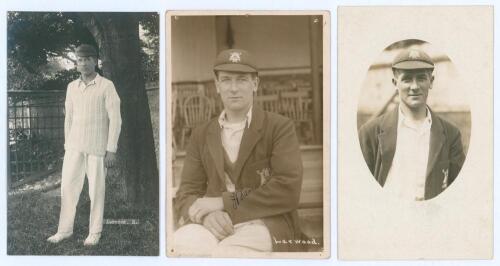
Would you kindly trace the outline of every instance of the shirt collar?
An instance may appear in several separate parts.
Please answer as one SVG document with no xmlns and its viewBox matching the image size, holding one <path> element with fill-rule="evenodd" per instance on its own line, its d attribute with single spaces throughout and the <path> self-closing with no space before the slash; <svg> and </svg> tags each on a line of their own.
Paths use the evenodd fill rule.
<svg viewBox="0 0 500 266">
<path fill-rule="evenodd" d="M 96 72 L 96 77 L 91 81 L 87 84 L 85 85 L 87 86 L 94 85 L 98 82 L 101 77 L 98 72 L 97 74 Z M 81 83 L 85 84 L 83 80 L 81 74 L 79 80 L 79 85 L 83 84 Z"/>
<path fill-rule="evenodd" d="M 221 128 L 224 128 L 224 124 L 225 125 L 228 123 L 226 119 L 226 114 L 225 110 L 223 110 L 220 115 L 218 119 L 219 124 Z M 249 128 L 252 118 L 252 111 L 253 107 L 252 105 L 246 115 L 246 118 L 244 122 L 246 123 L 246 128 Z"/>
<path fill-rule="evenodd" d="M 432 118 L 430 110 L 426 105 L 426 116 L 422 124 L 418 125 L 418 126 L 414 123 L 413 123 L 407 118 L 406 117 L 402 111 L 401 107 L 399 105 L 398 116 L 398 127 L 402 125 L 415 129 L 420 128 L 429 128 L 432 124 Z"/>
</svg>

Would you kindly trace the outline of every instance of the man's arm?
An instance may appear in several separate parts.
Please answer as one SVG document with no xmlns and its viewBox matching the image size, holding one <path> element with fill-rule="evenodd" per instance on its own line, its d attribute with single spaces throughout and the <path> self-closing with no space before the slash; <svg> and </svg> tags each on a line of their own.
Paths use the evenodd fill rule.
<svg viewBox="0 0 500 266">
<path fill-rule="evenodd" d="M 205 195 L 207 187 L 207 177 L 201 159 L 200 151 L 202 148 L 198 140 L 202 135 L 196 128 L 193 132 L 186 150 L 186 155 L 181 176 L 181 183 L 177 192 L 174 204 L 174 208 L 179 218 L 179 224 L 182 225 L 190 221 L 189 209 L 194 202 Z"/>
<path fill-rule="evenodd" d="M 272 216 L 289 212 L 297 208 L 300 196 L 302 180 L 302 162 L 300 154 L 299 145 L 293 121 L 288 119 L 283 121 L 276 126 L 276 130 L 273 135 L 273 147 L 270 160 L 270 164 L 272 171 L 272 175 L 268 182 L 258 188 L 248 192 L 245 197 L 241 199 L 237 205 L 232 204 L 236 194 L 229 192 L 224 192 L 223 197 L 224 209 L 230 216 L 234 224 L 256 219 Z"/>
<path fill-rule="evenodd" d="M 71 95 L 70 84 L 68 84 L 67 89 L 65 101 L 65 110 L 64 131 L 65 143 L 64 145 L 66 150 L 67 146 L 70 132 L 73 119 L 73 104 L 71 99 Z"/>
<path fill-rule="evenodd" d="M 119 136 L 121 131 L 121 122 L 122 124 L 120 109 L 120 99 L 112 82 L 109 83 L 105 89 L 105 106 L 107 113 L 109 121 L 108 134 L 106 152 L 116 153 L 117 149 Z M 105 156 L 108 157 L 109 155 Z"/>
<path fill-rule="evenodd" d="M 450 179 L 448 181 L 448 185 L 452 183 L 459 173 L 463 165 L 465 158 L 465 156 L 461 139 L 461 135 L 460 131 L 456 128 L 456 134 L 452 137 L 450 149 L 450 176 L 449 174 Z"/>
<path fill-rule="evenodd" d="M 375 161 L 378 144 L 377 139 L 376 133 L 373 126 L 368 122 L 361 127 L 358 132 L 359 139 L 362 153 L 363 156 L 371 173 L 374 174 L 375 170 Z"/>
</svg>

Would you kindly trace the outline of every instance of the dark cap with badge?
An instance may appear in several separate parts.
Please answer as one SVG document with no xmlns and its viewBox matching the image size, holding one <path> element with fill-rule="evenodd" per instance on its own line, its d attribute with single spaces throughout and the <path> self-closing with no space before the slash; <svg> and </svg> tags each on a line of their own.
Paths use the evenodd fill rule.
<svg viewBox="0 0 500 266">
<path fill-rule="evenodd" d="M 93 56 L 97 57 L 97 51 L 94 46 L 87 44 L 82 44 L 76 48 L 75 52 L 77 56 L 82 57 L 86 57 Z"/>
<path fill-rule="evenodd" d="M 240 49 L 231 49 L 227 50 L 222 50 L 217 56 L 214 66 L 214 71 L 228 71 L 233 72 L 254 73 L 258 72 L 257 68 L 252 56 L 248 51 Z"/>
<path fill-rule="evenodd" d="M 401 52 L 397 55 L 393 61 L 392 66 L 393 69 L 401 69 L 405 70 L 418 69 L 434 69 L 434 64 L 430 56 L 424 52 L 420 50 L 414 49 L 408 49 Z"/>
</svg>

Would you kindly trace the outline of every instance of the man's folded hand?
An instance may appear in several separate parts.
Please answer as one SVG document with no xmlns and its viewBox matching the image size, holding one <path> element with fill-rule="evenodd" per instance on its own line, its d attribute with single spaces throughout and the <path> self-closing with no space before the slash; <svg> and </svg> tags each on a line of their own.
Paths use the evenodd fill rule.
<svg viewBox="0 0 500 266">
<path fill-rule="evenodd" d="M 205 197 L 203 198 L 199 198 L 193 203 L 189 209 L 188 213 L 191 220 L 195 223 L 202 223 L 204 217 L 208 214 L 217 210 L 221 211 L 224 209 L 222 197 Z"/>
<path fill-rule="evenodd" d="M 215 211 L 210 213 L 204 218 L 203 222 L 203 226 L 209 230 L 219 241 L 225 238 L 234 233 L 234 228 L 231 220 L 229 216 L 226 212 L 222 211 Z"/>
</svg>

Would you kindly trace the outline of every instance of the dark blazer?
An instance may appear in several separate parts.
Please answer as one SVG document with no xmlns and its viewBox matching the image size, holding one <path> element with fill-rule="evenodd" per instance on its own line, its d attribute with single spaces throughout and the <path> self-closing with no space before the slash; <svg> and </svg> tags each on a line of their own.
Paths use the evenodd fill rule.
<svg viewBox="0 0 500 266">
<path fill-rule="evenodd" d="M 436 115 L 431 110 L 432 126 L 431 124 L 429 155 L 427 165 L 425 189 L 425 200 L 430 199 L 438 195 L 452 183 L 460 171 L 465 159 L 460 132 L 457 127 Z M 370 170 L 380 185 L 384 186 L 395 153 L 398 122 L 398 106 L 395 109 L 364 124 L 359 130 L 359 138 L 362 151 L 365 160 Z"/>
<path fill-rule="evenodd" d="M 301 239 L 301 233 L 296 209 L 299 202 L 302 180 L 302 164 L 298 142 L 293 121 L 280 115 L 264 111 L 254 105 L 250 127 L 245 129 L 239 151 L 238 158 L 234 166 L 234 172 L 236 193 L 227 192 L 224 180 L 224 164 L 223 149 L 221 139 L 221 129 L 217 118 L 205 123 L 194 130 L 186 152 L 181 183 L 174 203 L 174 207 L 181 220 L 189 221 L 188 211 L 193 202 L 199 197 L 223 197 L 224 208 L 235 224 L 255 219 L 262 219 L 270 231 L 273 242 L 273 251 L 295 251 L 297 245 L 283 244 L 277 244 L 275 240 L 285 240 Z"/>
</svg>

